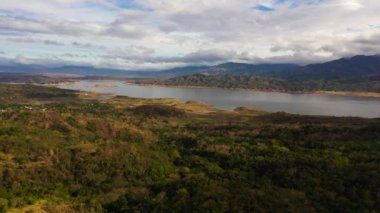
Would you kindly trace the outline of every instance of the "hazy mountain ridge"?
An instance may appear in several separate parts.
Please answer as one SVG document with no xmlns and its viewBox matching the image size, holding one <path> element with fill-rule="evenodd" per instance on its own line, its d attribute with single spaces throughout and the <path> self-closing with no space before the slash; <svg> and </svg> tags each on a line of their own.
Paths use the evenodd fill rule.
<svg viewBox="0 0 380 213">
<path fill-rule="evenodd" d="M 25 65 L 21 64 L 5 65 L 0 65 L 0 72 L 6 72 L 10 73 L 14 72 L 23 73 L 62 73 L 92 76 L 120 76 L 132 78 L 167 78 L 202 73 L 208 75 L 247 75 L 262 74 L 270 72 L 281 71 L 298 67 L 296 64 L 252 64 L 228 62 L 223 64 L 212 66 L 193 66 L 177 67 L 169 69 L 156 71 L 143 70 L 139 71 L 129 70 L 98 68 L 87 66 L 72 66 L 50 67 L 46 67 L 42 65 Z"/>
<path fill-rule="evenodd" d="M 244 75 L 248 76 L 253 75 L 264 75 L 268 73 L 275 72 L 279 72 L 299 67 L 299 65 L 293 64 L 253 64 L 239 63 L 230 62 L 222 64 L 216 66 L 210 67 L 201 74 L 212 75 L 223 75 L 227 76 L 238 75 Z"/>
<path fill-rule="evenodd" d="M 288 70 L 284 72 L 280 73 L 276 73 L 272 76 L 280 77 L 285 79 L 294 80 L 306 80 L 310 79 L 329 80 L 355 79 L 359 78 L 380 76 L 380 55 L 368 56 L 359 55 L 351 58 L 344 58 L 324 63 L 307 65 L 294 70 Z"/>
<path fill-rule="evenodd" d="M 116 69 L 98 68 L 87 66 L 71 66 L 51 67 L 47 67 L 40 65 L 30 65 L 15 64 L 11 65 L 0 65 L 0 72 L 5 73 L 21 73 L 25 74 L 48 73 L 61 73 L 81 75 L 88 76 L 107 76 L 114 77 L 116 76 L 134 78 L 144 78 L 167 77 L 172 77 L 191 74 L 203 71 L 203 70 L 208 68 L 208 66 L 193 66 L 173 68 L 171 69 L 159 71 L 140 71 L 126 70 Z"/>
<path fill-rule="evenodd" d="M 159 79 L 157 80 L 142 81 L 145 83 L 149 83 L 182 86 L 206 86 L 232 88 L 240 88 L 266 90 L 295 91 L 324 90 L 361 91 L 380 92 L 380 56 L 376 55 L 372 56 L 365 56 L 359 55 L 351 58 L 345 58 L 318 64 L 313 64 L 304 66 L 300 66 L 295 64 L 250 64 L 230 62 L 213 66 L 196 66 L 180 67 L 158 71 L 138 71 L 98 68 L 83 66 L 65 66 L 53 68 L 49 68 L 39 65 L 6 65 L 0 66 L 0 72 L 3 72 L 2 81 L 5 82 L 4 77 L 4 72 L 13 73 L 18 72 L 26 74 L 47 73 L 62 73 L 89 76 L 138 78 Z M 45 81 L 50 76 L 39 77 L 35 76 L 31 76 L 32 79 L 41 79 Z"/>
<path fill-rule="evenodd" d="M 155 82 L 168 85 L 185 86 L 207 86 L 229 88 L 239 88 L 265 90 L 290 91 L 305 91 L 326 90 L 331 91 L 335 90 L 344 91 L 380 92 L 380 58 L 377 54 L 373 56 L 355 56 L 351 58 L 345 58 L 324 63 L 301 66 L 290 68 L 291 65 L 283 67 L 275 64 L 270 66 L 278 70 L 266 71 L 252 71 L 249 65 L 245 66 L 247 72 L 241 69 L 242 65 L 238 64 L 238 71 L 234 72 L 233 66 L 229 66 L 229 69 L 215 69 L 211 68 L 207 71 L 200 74 L 187 75 L 169 79 L 163 82 Z"/>
<path fill-rule="evenodd" d="M 265 76 L 293 80 L 320 79 L 327 80 L 340 79 L 352 77 L 360 77 L 367 76 L 372 77 L 380 75 L 380 55 L 368 56 L 358 55 L 351 58 L 344 58 L 323 63 L 306 65 L 307 66 L 301 66 L 294 64 L 253 64 L 237 63 L 231 62 L 209 67 L 209 68 L 200 73 L 207 75 L 222 76 L 232 75 Z M 345 75 L 349 72 L 350 76 Z"/>
</svg>

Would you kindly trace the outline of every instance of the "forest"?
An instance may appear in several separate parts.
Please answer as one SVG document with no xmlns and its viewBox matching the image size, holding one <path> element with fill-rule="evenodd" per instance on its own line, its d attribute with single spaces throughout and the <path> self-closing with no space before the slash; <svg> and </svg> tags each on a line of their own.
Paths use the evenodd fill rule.
<svg viewBox="0 0 380 213">
<path fill-rule="evenodd" d="M 232 111 L 219 110 L 202 103 L 192 102 L 183 103 L 172 99 L 141 99 L 117 96 L 109 99 L 100 98 L 101 94 L 87 93 L 25 84 L 21 85 L 0 84 L 0 212 L 377 212 L 380 208 L 380 119 L 368 119 L 353 117 L 306 116 L 283 113 L 271 113 L 256 109 L 242 107 Z"/>
<path fill-rule="evenodd" d="M 135 81 L 136 83 L 149 84 L 155 84 L 171 86 L 194 86 L 245 89 L 250 89 L 264 91 L 303 92 L 329 91 L 352 92 L 367 92 L 380 93 L 380 58 L 378 55 L 370 56 L 363 56 L 359 55 L 351 58 L 345 58 L 318 64 L 312 64 L 305 66 L 298 66 L 290 64 L 257 64 L 227 63 L 207 68 L 201 72 L 163 79 L 139 79 Z"/>
<path fill-rule="evenodd" d="M 370 92 L 380 93 L 380 81 L 376 79 L 361 78 L 349 79 L 343 81 L 327 80 L 314 79 L 306 80 L 300 80 L 275 78 L 263 76 L 248 76 L 242 75 L 224 76 L 214 75 L 195 74 L 184 76 L 162 80 L 158 79 L 154 80 L 139 79 L 134 82 L 144 84 L 153 84 L 171 86 L 190 86 L 211 87 L 239 89 L 249 89 L 263 91 L 301 92 L 325 91 Z"/>
</svg>

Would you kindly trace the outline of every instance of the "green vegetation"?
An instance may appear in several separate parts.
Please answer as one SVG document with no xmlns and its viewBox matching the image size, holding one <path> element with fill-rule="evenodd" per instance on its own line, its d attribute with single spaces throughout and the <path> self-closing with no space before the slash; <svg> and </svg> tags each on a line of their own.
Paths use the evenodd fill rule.
<svg viewBox="0 0 380 213">
<path fill-rule="evenodd" d="M 172 86 L 194 86 L 249 89 L 269 91 L 301 92 L 324 91 L 366 92 L 380 93 L 380 56 L 356 56 L 349 59 L 342 59 L 320 64 L 316 64 L 300 67 L 285 64 L 261 65 L 242 64 L 232 63 L 224 64 L 208 68 L 201 73 L 176 77 L 164 80 L 140 80 L 136 83 L 160 84 Z"/>
<path fill-rule="evenodd" d="M 376 212 L 380 207 L 380 119 L 345 118 L 291 115 L 283 113 L 270 114 L 256 109 L 240 108 L 233 112 L 225 112 L 200 103 L 182 103 L 169 99 L 146 100 L 123 97 L 118 97 L 105 101 L 98 101 L 95 94 L 88 96 L 72 91 L 27 85 L 0 85 L 0 211 L 51 212 L 279 212 Z"/>
<path fill-rule="evenodd" d="M 165 80 L 145 81 L 147 80 L 138 81 L 137 83 L 163 84 L 169 86 L 195 86 L 210 87 L 231 88 L 250 89 L 268 91 L 288 91 L 292 92 L 313 91 L 326 91 L 369 92 L 380 92 L 380 81 L 374 80 L 369 83 L 367 78 L 363 78 L 349 79 L 344 81 L 322 80 L 294 80 L 257 76 L 221 76 L 215 75 L 193 74 L 194 75 L 183 76 Z"/>
<path fill-rule="evenodd" d="M 268 91 L 296 91 L 302 88 L 302 86 L 297 84 L 291 84 L 283 80 L 262 77 L 252 76 L 230 75 L 226 76 L 198 74 L 192 74 L 194 75 L 183 76 L 169 79 L 165 80 L 156 80 L 147 83 L 158 84 L 163 84 L 169 86 L 189 86 L 210 87 L 229 88 L 250 89 Z M 144 80 L 136 82 L 139 83 L 144 83 Z"/>
</svg>

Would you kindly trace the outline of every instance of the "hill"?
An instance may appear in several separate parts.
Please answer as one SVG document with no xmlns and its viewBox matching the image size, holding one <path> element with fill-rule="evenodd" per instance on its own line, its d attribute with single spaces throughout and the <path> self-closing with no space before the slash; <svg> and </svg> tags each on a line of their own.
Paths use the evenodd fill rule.
<svg viewBox="0 0 380 213">
<path fill-rule="evenodd" d="M 299 69 L 285 71 L 280 73 L 274 73 L 273 76 L 278 77 L 285 79 L 292 80 L 320 80 L 339 81 L 356 80 L 367 79 L 380 80 L 380 55 L 369 56 L 365 56 L 359 55 L 351 58 L 344 58 L 324 63 L 318 64 L 313 64 L 298 68 Z"/>
<path fill-rule="evenodd" d="M 294 64 L 254 64 L 238 63 L 228 62 L 230 63 L 226 63 L 215 66 L 210 67 L 202 72 L 201 73 L 205 75 L 222 76 L 244 76 L 263 75 L 274 72 L 281 72 L 286 70 L 293 69 L 299 67 L 298 65 Z"/>
<path fill-rule="evenodd" d="M 329 91 L 358 92 L 380 92 L 380 56 L 375 55 L 373 56 L 355 56 L 351 58 L 345 58 L 324 63 L 301 66 L 293 64 L 260 64 L 228 63 L 212 66 L 196 66 L 180 67 L 166 70 L 156 71 L 134 71 L 96 68 L 83 66 L 68 66 L 51 68 L 35 65 L 28 66 L 24 65 L 4 66 L 0 66 L 0 70 L 4 79 L 10 79 L 10 74 L 22 71 L 24 76 L 29 76 L 31 80 L 26 81 L 33 82 L 39 81 L 46 82 L 57 81 L 58 78 L 51 78 L 45 75 L 36 75 L 43 73 L 56 73 L 89 76 L 94 79 L 96 75 L 101 78 L 132 78 L 137 83 L 170 85 L 175 86 L 197 86 L 231 88 L 239 88 L 272 91 L 298 92 Z M 67 80 L 67 78 L 63 78 L 60 80 Z M 21 76 L 20 78 L 27 79 Z"/>
<path fill-rule="evenodd" d="M 380 119 L 373 119 L 302 116 L 279 113 L 272 114 L 256 109 L 240 108 L 233 112 L 225 112 L 200 103 L 183 103 L 170 99 L 140 99 L 124 97 L 117 97 L 104 101 L 98 101 L 99 95 L 30 85 L 0 85 L 0 212 L 217 212 L 290 212 L 294 211 L 311 212 L 373 212 L 380 208 L 378 200 L 380 184 Z"/>
<path fill-rule="evenodd" d="M 89 66 L 70 66 L 52 67 L 48 67 L 41 65 L 29 65 L 16 64 L 12 65 L 0 65 L 0 73 L 18 74 L 17 73 L 25 75 L 34 75 L 42 73 L 52 73 L 69 74 L 86 76 L 113 77 L 143 78 L 152 78 L 173 77 L 201 72 L 204 69 L 209 68 L 206 66 L 195 66 L 181 67 L 158 71 L 141 71 L 125 70 L 115 69 L 97 68 Z"/>
<path fill-rule="evenodd" d="M 181 76 L 162 81 L 154 81 L 155 84 L 160 84 L 182 86 L 207 86 L 227 88 L 239 88 L 265 90 L 286 91 L 318 91 L 322 90 L 329 91 L 377 92 L 380 92 L 380 57 L 376 55 L 374 56 L 357 56 L 350 58 L 337 60 L 319 64 L 314 64 L 301 67 L 292 65 L 265 65 L 264 68 L 260 69 L 263 65 L 248 65 L 232 64 L 225 69 L 221 64 L 221 68 L 215 67 L 211 68 L 204 72 L 185 76 Z M 247 71 L 252 69 L 252 67 L 257 67 L 256 71 Z"/>
<path fill-rule="evenodd" d="M 195 66 L 179 67 L 165 70 L 155 71 L 134 71 L 128 70 L 108 69 L 98 68 L 82 66 L 63 66 L 65 67 L 52 68 L 48 69 L 49 72 L 64 73 L 77 74 L 89 76 L 117 77 L 117 76 L 121 77 L 136 78 L 159 78 L 166 77 L 164 78 L 186 75 L 200 72 L 204 70 L 208 66 Z"/>
</svg>

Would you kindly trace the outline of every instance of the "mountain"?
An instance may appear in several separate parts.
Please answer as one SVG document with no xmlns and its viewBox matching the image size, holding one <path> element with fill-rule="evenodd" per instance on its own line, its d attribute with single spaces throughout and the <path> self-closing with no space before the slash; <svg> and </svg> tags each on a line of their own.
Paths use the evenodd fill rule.
<svg viewBox="0 0 380 213">
<path fill-rule="evenodd" d="M 39 65 L 25 65 L 21 64 L 5 65 L 0 66 L 0 72 L 5 72 L 10 73 L 14 72 L 23 73 L 63 73 L 90 76 L 105 76 L 116 77 L 114 76 L 133 78 L 169 78 L 194 74 L 198 73 L 202 73 L 206 75 L 254 75 L 272 72 L 281 71 L 298 67 L 298 65 L 292 64 L 260 64 L 256 65 L 254 64 L 234 63 L 230 62 L 214 66 L 195 66 L 177 67 L 175 68 L 157 71 L 145 71 L 123 70 L 117 69 L 97 68 L 89 66 L 72 66 L 50 67 Z"/>
<path fill-rule="evenodd" d="M 155 76 L 162 77 L 171 77 L 187 75 L 203 72 L 211 67 L 207 66 L 188 66 L 186 67 L 179 67 L 166 70 L 160 71 L 153 73 Z"/>
<path fill-rule="evenodd" d="M 308 66 L 299 67 L 298 69 L 290 70 L 283 72 L 272 73 L 272 76 L 290 80 L 345 80 L 352 79 L 356 80 L 366 78 L 366 79 L 370 78 L 380 80 L 380 55 L 368 56 L 359 55 L 351 58 L 344 58 L 324 63 L 307 65 Z"/>
<path fill-rule="evenodd" d="M 116 75 L 125 76 L 127 71 L 115 69 L 110 69 L 98 68 L 87 66 L 61 66 L 63 67 L 50 68 L 46 70 L 46 72 L 59 73 L 64 73 L 75 74 L 84 75 L 109 76 L 114 76 Z"/>
<path fill-rule="evenodd" d="M 210 67 L 206 66 L 193 66 L 181 67 L 158 71 L 143 71 L 123 70 L 117 69 L 97 68 L 89 66 L 70 66 L 52 67 L 48 67 L 40 65 L 33 65 L 15 64 L 10 65 L 0 65 L 0 72 L 5 73 L 61 73 L 81 75 L 88 76 L 106 76 L 113 77 L 120 76 L 118 77 L 141 78 L 152 78 L 173 77 L 201 72 L 201 71 Z"/>
<path fill-rule="evenodd" d="M 34 72 L 38 70 L 43 70 L 47 68 L 45 66 L 37 65 L 31 65 L 17 64 L 13 64 L 11 65 L 0 65 L 0 72 L 7 72 L 11 73 L 14 72 L 21 73 L 30 72 Z"/>
<path fill-rule="evenodd" d="M 93 76 L 88 76 L 75 74 L 63 73 L 40 73 L 28 72 L 30 73 L 22 72 L 0 72 L 0 84 L 3 83 L 56 83 L 64 81 L 68 81 L 89 80 L 95 80 L 112 79 L 111 77 Z"/>
<path fill-rule="evenodd" d="M 48 76 L 40 75 L 33 73 L 28 73 L 8 72 L 1 72 L 0 75 L 0 83 L 10 83 L 8 82 L 17 83 L 26 83 L 45 82 L 51 82 L 54 80 Z"/>
<path fill-rule="evenodd" d="M 120 77 L 153 79 L 157 80 L 144 80 L 139 82 L 181 86 L 207 86 L 231 88 L 240 88 L 264 90 L 295 91 L 326 90 L 359 91 L 380 92 L 380 56 L 376 55 L 372 56 L 366 56 L 361 55 L 350 58 L 344 58 L 324 63 L 301 66 L 293 64 L 255 64 L 235 63 L 231 62 L 213 66 L 190 66 L 158 71 L 141 71 L 110 69 L 85 66 L 65 66 L 52 68 L 39 65 L 22 65 L 18 64 L 5 66 L 0 66 L 0 72 L 7 72 L 12 73 L 16 72 L 31 73 L 61 73 L 88 76 Z"/>
<path fill-rule="evenodd" d="M 259 75 L 265 74 L 273 72 L 278 72 L 293 69 L 300 67 L 299 66 L 295 64 L 254 64 L 238 63 L 228 62 L 230 63 L 226 63 L 211 67 L 201 73 L 207 75 L 231 76 L 242 75 L 244 76 Z"/>
<path fill-rule="evenodd" d="M 162 82 L 158 81 L 153 83 L 180 86 L 207 86 L 229 88 L 239 88 L 263 90 L 290 91 L 311 91 L 322 90 L 333 91 L 337 90 L 342 91 L 380 92 L 380 56 L 376 55 L 372 56 L 360 56 L 349 58 L 344 58 L 324 63 L 307 65 L 308 66 L 299 66 L 288 64 L 259 65 L 239 64 L 232 63 L 224 64 L 210 68 L 201 73 L 172 78 Z"/>
</svg>

